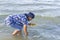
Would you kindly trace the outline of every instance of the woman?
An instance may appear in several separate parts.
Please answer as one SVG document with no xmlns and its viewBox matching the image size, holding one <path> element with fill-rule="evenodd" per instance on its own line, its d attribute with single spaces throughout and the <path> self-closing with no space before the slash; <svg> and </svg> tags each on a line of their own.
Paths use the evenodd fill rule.
<svg viewBox="0 0 60 40">
<path fill-rule="evenodd" d="M 27 25 L 32 25 L 32 24 L 27 22 L 32 21 L 30 20 L 34 19 L 35 15 L 31 12 L 23 14 L 12 15 L 10 15 L 5 19 L 5 23 L 8 25 L 9 25 L 14 28 L 17 29 L 11 34 L 15 36 L 16 35 L 21 33 L 22 29 L 24 29 L 24 32 L 27 37 L 28 34 L 27 29 Z M 34 25 L 34 24 L 33 23 L 33 25 Z"/>
</svg>

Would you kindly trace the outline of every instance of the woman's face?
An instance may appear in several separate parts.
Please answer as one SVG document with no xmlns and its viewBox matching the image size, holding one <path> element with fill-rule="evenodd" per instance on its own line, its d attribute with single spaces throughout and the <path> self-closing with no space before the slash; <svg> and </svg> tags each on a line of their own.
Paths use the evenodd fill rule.
<svg viewBox="0 0 60 40">
<path fill-rule="evenodd" d="M 28 21 L 31 21 L 33 19 L 30 17 L 28 17 Z"/>
</svg>

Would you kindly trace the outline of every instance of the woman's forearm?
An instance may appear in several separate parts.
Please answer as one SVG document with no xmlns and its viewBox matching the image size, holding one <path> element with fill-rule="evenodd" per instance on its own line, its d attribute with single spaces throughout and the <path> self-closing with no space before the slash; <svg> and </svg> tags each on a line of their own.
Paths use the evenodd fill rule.
<svg viewBox="0 0 60 40">
<path fill-rule="evenodd" d="M 25 26 L 24 24 L 24 31 L 25 35 L 28 35 L 27 28 L 26 24 Z"/>
</svg>

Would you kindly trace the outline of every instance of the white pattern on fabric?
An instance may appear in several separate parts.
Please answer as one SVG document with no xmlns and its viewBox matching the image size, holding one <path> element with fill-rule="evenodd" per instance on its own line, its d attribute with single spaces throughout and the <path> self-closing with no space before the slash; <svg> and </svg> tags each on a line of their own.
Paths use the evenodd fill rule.
<svg viewBox="0 0 60 40">
<path fill-rule="evenodd" d="M 28 21 L 26 16 L 24 14 L 20 14 L 18 15 L 10 15 L 5 19 L 5 23 L 11 26 L 12 27 L 13 27 L 17 29 L 22 30 L 24 24 L 27 25 L 28 25 Z"/>
</svg>

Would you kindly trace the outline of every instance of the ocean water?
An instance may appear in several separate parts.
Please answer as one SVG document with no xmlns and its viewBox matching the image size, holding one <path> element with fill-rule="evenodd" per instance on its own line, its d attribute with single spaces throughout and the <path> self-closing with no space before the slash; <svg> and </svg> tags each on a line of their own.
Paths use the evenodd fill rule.
<svg viewBox="0 0 60 40">
<path fill-rule="evenodd" d="M 0 0 L 0 40 L 60 40 L 60 0 Z M 30 26 L 32 27 L 28 26 L 28 30 L 29 34 L 27 37 L 25 37 L 23 32 L 22 30 L 22 35 L 20 36 L 15 36 L 15 37 L 10 34 L 14 31 L 14 28 L 9 27 L 11 26 L 7 26 L 4 24 L 4 20 L 8 15 L 12 14 L 16 14 L 29 13 L 27 12 L 32 12 L 36 15 L 35 19 L 32 20 L 33 23 L 37 23 L 36 24 L 35 26 Z"/>
<path fill-rule="evenodd" d="M 28 30 L 29 34 L 26 38 L 23 32 L 22 30 L 22 35 L 20 36 L 14 36 L 16 37 L 12 36 L 12 33 L 15 29 L 9 26 L 7 26 L 5 25 L 3 20 L 5 19 L 7 15 L 3 15 L 1 16 L 0 17 L 0 40 L 60 40 L 60 17 L 47 17 L 35 16 L 37 17 L 30 22 L 37 24 L 34 26 L 28 26 Z M 38 19 L 39 19 L 39 20 L 38 21 Z"/>
</svg>

